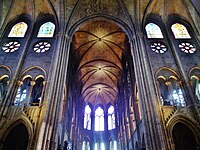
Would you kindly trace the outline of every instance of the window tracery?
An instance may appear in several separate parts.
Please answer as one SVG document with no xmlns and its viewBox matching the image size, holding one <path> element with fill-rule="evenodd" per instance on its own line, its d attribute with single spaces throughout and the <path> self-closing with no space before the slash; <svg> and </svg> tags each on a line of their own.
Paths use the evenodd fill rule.
<svg viewBox="0 0 200 150">
<path fill-rule="evenodd" d="M 160 42 L 155 42 L 153 43 L 152 43 L 150 47 L 151 47 L 152 51 L 159 54 L 160 53 L 161 54 L 166 52 L 167 50 L 167 49 L 166 45 Z"/>
<path fill-rule="evenodd" d="M 89 105 L 86 105 L 84 115 L 84 129 L 91 130 L 91 109 Z"/>
<path fill-rule="evenodd" d="M 36 43 L 34 47 L 34 51 L 37 53 L 43 53 L 49 50 L 51 46 L 52 45 L 48 42 L 42 42 L 44 41 L 37 43 Z"/>
<path fill-rule="evenodd" d="M 104 112 L 102 108 L 100 107 L 98 107 L 95 111 L 95 131 L 104 131 Z"/>
<path fill-rule="evenodd" d="M 169 81 L 167 81 L 163 79 L 160 79 L 158 80 L 159 84 L 160 92 L 160 96 L 162 104 L 163 105 L 170 106 L 174 106 L 178 107 L 181 106 L 185 106 L 186 104 L 184 98 L 182 89 L 180 85 L 180 82 L 176 81 L 178 80 L 173 79 L 169 79 Z"/>
<path fill-rule="evenodd" d="M 19 49 L 20 45 L 20 43 L 16 41 L 13 41 L 5 43 L 2 47 L 2 50 L 7 53 L 10 53 L 11 51 L 11 53 Z"/>
<path fill-rule="evenodd" d="M 186 53 L 190 53 L 191 54 L 195 52 L 196 50 L 195 46 L 192 44 L 188 42 L 183 42 L 179 44 L 179 46 L 180 50 Z"/>
<path fill-rule="evenodd" d="M 116 129 L 115 128 L 115 118 L 114 107 L 111 105 L 108 109 L 108 130 Z"/>
</svg>

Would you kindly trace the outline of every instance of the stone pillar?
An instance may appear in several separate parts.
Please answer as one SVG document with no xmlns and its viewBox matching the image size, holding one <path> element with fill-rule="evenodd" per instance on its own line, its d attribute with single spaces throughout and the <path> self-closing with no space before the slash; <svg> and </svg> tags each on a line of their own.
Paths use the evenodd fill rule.
<svg viewBox="0 0 200 150">
<path fill-rule="evenodd" d="M 31 86 L 30 87 L 28 95 L 27 102 L 26 102 L 28 106 L 31 102 L 30 101 L 32 93 L 33 88 L 36 83 L 35 81 L 30 81 Z"/>
<path fill-rule="evenodd" d="M 46 92 L 45 94 L 43 103 L 44 107 L 43 106 L 44 112 L 44 116 L 41 117 L 43 117 L 37 144 L 37 149 L 39 150 L 50 149 L 54 150 L 58 146 L 56 146 L 58 130 L 58 124 L 59 118 L 62 116 L 59 116 L 62 105 L 61 104 L 62 98 L 64 91 L 64 87 L 66 82 L 67 70 L 69 56 L 70 42 L 69 38 L 62 33 L 58 33 L 56 37 L 55 46 L 57 48 L 53 51 L 55 51 L 54 59 L 54 63 L 51 69 L 52 71 L 52 76 L 50 76 L 48 80 Z"/>
<path fill-rule="evenodd" d="M 156 100 L 156 96 L 154 83 L 153 81 L 154 79 L 150 69 L 150 64 L 149 66 L 148 58 L 146 53 L 143 38 L 140 33 L 137 32 L 135 38 L 130 41 L 131 45 L 131 52 L 133 60 L 134 69 L 139 96 L 140 102 L 140 108 L 143 120 L 145 139 L 146 144 L 146 148 L 150 150 L 150 149 L 155 150 L 166 149 L 166 140 L 163 131 L 161 119 L 161 113 L 159 108 L 158 110 L 158 104 Z M 140 23 L 137 30 L 140 31 Z M 138 144 L 141 145 L 141 143 Z"/>
</svg>

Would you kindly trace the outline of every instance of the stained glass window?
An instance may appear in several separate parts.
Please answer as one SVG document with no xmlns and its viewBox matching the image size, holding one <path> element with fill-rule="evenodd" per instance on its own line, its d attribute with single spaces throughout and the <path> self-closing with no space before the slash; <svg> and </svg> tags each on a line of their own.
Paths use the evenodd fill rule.
<svg viewBox="0 0 200 150">
<path fill-rule="evenodd" d="M 35 81 L 35 83 L 32 90 L 31 97 L 30 105 L 34 106 L 38 106 L 41 101 L 42 97 L 43 88 L 44 86 L 43 87 L 44 78 L 40 77 Z"/>
<path fill-rule="evenodd" d="M 175 37 L 175 39 L 190 39 L 191 38 L 188 32 L 188 31 L 184 25 L 177 23 L 176 23 L 172 25 L 171 28 L 172 31 Z"/>
<path fill-rule="evenodd" d="M 95 112 L 95 131 L 104 131 L 104 112 L 102 108 L 100 107 L 98 107 Z"/>
<path fill-rule="evenodd" d="M 108 110 L 108 130 L 111 130 L 115 128 L 115 120 L 114 107 L 112 106 L 110 106 Z"/>
<path fill-rule="evenodd" d="M 85 108 L 84 119 L 84 129 L 91 130 L 91 109 L 88 104 Z"/>
<path fill-rule="evenodd" d="M 150 45 L 150 46 L 153 52 L 160 54 L 165 53 L 167 50 L 167 48 L 165 44 L 163 44 L 165 43 L 155 42 Z"/>
<path fill-rule="evenodd" d="M 170 86 L 170 88 L 172 92 L 171 95 L 172 93 L 172 97 L 174 105 L 175 106 L 185 106 L 186 105 L 185 102 L 182 90 L 180 86 L 179 87 L 179 83 L 174 80 L 172 80 Z"/>
<path fill-rule="evenodd" d="M 37 43 L 36 43 L 34 47 L 34 51 L 37 53 L 43 53 L 49 50 L 51 46 L 52 45 L 48 42 L 42 42 L 44 41 Z"/>
<path fill-rule="evenodd" d="M 37 37 L 45 37 L 43 38 L 53 37 L 54 32 L 55 28 L 55 25 L 51 22 L 47 22 L 45 23 L 40 27 Z"/>
<path fill-rule="evenodd" d="M 20 45 L 20 43 L 16 41 L 11 41 L 6 43 L 2 46 L 2 50 L 7 53 L 12 52 L 13 52 L 19 49 Z"/>
<path fill-rule="evenodd" d="M 12 28 L 8 36 L 9 37 L 24 37 L 27 30 L 28 26 L 25 22 L 20 22 L 18 23 L 12 27 Z"/>
<path fill-rule="evenodd" d="M 31 87 L 30 81 L 31 83 L 31 78 L 27 77 L 29 78 L 27 78 L 23 81 L 23 85 L 22 85 L 18 88 L 16 97 L 14 103 L 15 106 L 20 106 L 25 103 L 27 102 L 28 97 L 30 90 L 30 85 Z"/>
<path fill-rule="evenodd" d="M 147 35 L 148 38 L 163 38 L 163 35 L 159 26 L 153 23 L 148 23 L 150 24 L 147 24 L 145 28 Z"/>
<path fill-rule="evenodd" d="M 179 46 L 180 50 L 188 54 L 189 52 L 191 54 L 195 52 L 196 50 L 195 46 L 192 44 L 188 42 L 183 42 L 179 44 Z"/>
</svg>

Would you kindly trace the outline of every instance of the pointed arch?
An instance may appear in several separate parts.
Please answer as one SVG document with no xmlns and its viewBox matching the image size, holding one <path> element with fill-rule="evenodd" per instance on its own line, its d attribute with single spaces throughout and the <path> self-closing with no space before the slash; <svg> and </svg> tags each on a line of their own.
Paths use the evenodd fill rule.
<svg viewBox="0 0 200 150">
<path fill-rule="evenodd" d="M 115 129 L 116 125 L 115 124 L 115 110 L 113 105 L 110 105 L 108 109 L 108 130 L 110 130 Z"/>
<path fill-rule="evenodd" d="M 29 119 L 23 114 L 17 116 L 16 117 L 9 121 L 5 124 L 4 124 L 0 130 L 0 138 L 3 144 L 5 142 L 6 138 L 11 131 L 17 126 L 20 124 L 23 124 L 26 129 L 28 133 L 28 140 L 27 149 L 31 149 L 30 148 L 33 137 L 33 126 Z M 1 146 L 4 146 L 2 145 L 0 145 L 0 148 L 1 150 L 2 148 Z"/>
<path fill-rule="evenodd" d="M 42 25 L 41 26 L 38 33 L 37 37 L 42 38 L 49 38 L 53 37 L 55 29 L 55 24 L 51 22 L 47 22 Z"/>
<path fill-rule="evenodd" d="M 94 127 L 95 131 L 104 131 L 104 111 L 100 106 L 96 108 L 95 113 L 95 129 Z"/>
<path fill-rule="evenodd" d="M 24 22 L 20 22 L 16 24 L 12 27 L 12 28 L 8 36 L 9 37 L 24 37 L 28 28 L 28 25 Z"/>
<path fill-rule="evenodd" d="M 24 76 L 29 75 L 31 75 L 33 79 L 36 79 L 38 77 L 42 77 L 46 79 L 47 77 L 47 75 L 46 70 L 39 66 L 33 66 L 31 67 L 30 67 L 23 71 L 21 78 L 24 78 Z"/>
<path fill-rule="evenodd" d="M 191 130 L 195 137 L 197 144 L 200 144 L 199 141 L 200 143 L 199 138 L 200 140 L 200 130 L 198 126 L 198 122 L 195 121 L 187 117 L 183 114 L 177 113 L 179 114 L 176 114 L 173 118 L 172 116 L 166 124 L 166 128 L 168 133 L 173 140 L 173 131 L 174 127 L 177 123 L 181 123 L 188 127 Z"/>
<path fill-rule="evenodd" d="M 196 67 L 192 68 L 189 72 L 190 82 L 194 93 L 196 100 L 197 98 L 197 103 L 200 103 L 200 68 L 199 67 Z"/>
<path fill-rule="evenodd" d="M 174 23 L 171 27 L 171 29 L 176 40 L 177 39 L 191 39 L 191 37 L 186 27 L 182 24 L 178 23 Z"/>
<path fill-rule="evenodd" d="M 162 39 L 163 37 L 162 31 L 161 30 L 159 26 L 154 23 L 148 23 L 145 27 L 146 33 L 148 38 L 155 38 Z"/>
<path fill-rule="evenodd" d="M 91 130 L 91 124 L 92 126 L 91 117 L 92 111 L 90 106 L 88 105 L 85 106 L 84 115 L 84 129 Z"/>
</svg>

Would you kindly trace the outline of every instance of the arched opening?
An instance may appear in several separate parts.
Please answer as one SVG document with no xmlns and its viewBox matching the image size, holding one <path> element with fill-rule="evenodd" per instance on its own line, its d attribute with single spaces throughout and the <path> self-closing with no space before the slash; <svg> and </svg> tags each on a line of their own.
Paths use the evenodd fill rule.
<svg viewBox="0 0 200 150">
<path fill-rule="evenodd" d="M 5 141 L 3 143 L 3 150 L 27 150 L 28 143 L 29 137 L 29 135 L 27 129 L 23 123 L 21 123 L 16 126 L 10 131 L 5 139 Z"/>
<path fill-rule="evenodd" d="M 90 144 L 91 149 L 109 149 L 109 138 L 113 137 L 112 149 L 120 149 L 122 144 L 119 145 L 121 138 L 120 137 L 125 135 L 119 131 L 124 124 L 121 122 L 122 118 L 127 118 L 127 126 L 129 126 L 127 109 L 117 108 L 117 106 L 121 106 L 128 105 L 127 100 L 134 95 L 133 90 L 134 92 L 135 79 L 131 51 L 128 37 L 121 27 L 114 21 L 103 18 L 98 19 L 91 19 L 77 27 L 73 36 L 70 50 L 70 54 L 68 66 L 68 76 L 67 91 L 68 107 L 67 111 L 68 127 L 68 134 L 73 147 L 78 147 L 79 143 L 84 143 L 81 145 L 86 145 L 81 138 L 84 137 L 88 137 L 91 139 Z M 128 143 L 123 143 L 123 145 L 128 145 Z M 72 132 L 76 130 L 78 132 Z M 122 134 L 119 136 L 118 133 Z"/>
<path fill-rule="evenodd" d="M 174 127 L 173 130 L 172 135 L 173 133 L 173 138 L 175 146 L 175 149 L 178 150 L 196 150 L 197 148 L 197 143 L 194 135 L 192 131 L 185 125 L 181 123 L 177 123 Z"/>
</svg>

